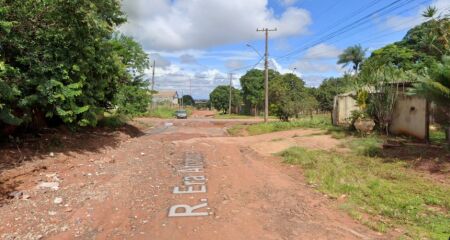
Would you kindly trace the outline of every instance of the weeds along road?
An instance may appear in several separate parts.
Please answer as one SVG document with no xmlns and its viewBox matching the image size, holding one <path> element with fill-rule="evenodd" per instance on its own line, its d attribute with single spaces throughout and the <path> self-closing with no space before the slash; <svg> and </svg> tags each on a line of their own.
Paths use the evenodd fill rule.
<svg viewBox="0 0 450 240">
<path fill-rule="evenodd" d="M 38 179 L 20 189 L 28 195 L 26 199 L 11 200 L 0 208 L 0 238 L 6 239 L 205 239 L 380 239 L 384 237 L 355 222 L 346 214 L 338 210 L 336 204 L 306 184 L 298 168 L 282 164 L 280 159 L 271 154 L 284 148 L 292 143 L 272 140 L 304 135 L 301 141 L 310 147 L 327 148 L 335 144 L 334 140 L 324 135 L 313 135 L 311 130 L 298 130 L 252 137 L 227 137 L 225 128 L 233 124 L 233 120 L 192 119 L 167 121 L 146 119 L 139 119 L 157 125 L 154 129 L 146 131 L 144 135 L 124 143 L 106 153 L 91 154 L 86 160 L 71 159 L 73 168 L 49 168 L 40 171 Z M 36 184 L 43 181 L 59 183 L 58 188 L 50 189 L 37 189 Z"/>
</svg>

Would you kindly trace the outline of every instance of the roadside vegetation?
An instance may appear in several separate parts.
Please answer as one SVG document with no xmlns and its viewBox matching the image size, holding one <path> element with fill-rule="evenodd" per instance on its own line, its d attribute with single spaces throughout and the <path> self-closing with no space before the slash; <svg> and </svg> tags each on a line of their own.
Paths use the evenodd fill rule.
<svg viewBox="0 0 450 240">
<path fill-rule="evenodd" d="M 146 113 L 151 97 L 147 82 L 143 78 L 144 72 L 149 66 L 148 56 L 139 44 L 129 37 L 116 32 L 119 26 L 126 22 L 126 16 L 121 10 L 120 1 L 68 1 L 63 4 L 59 1 L 36 1 L 32 0 L 18 1 L 0 1 L 0 136 L 12 135 L 18 132 L 37 131 L 50 127 L 67 126 L 73 129 L 98 125 L 105 113 L 112 112 L 119 115 L 132 116 Z"/>
<path fill-rule="evenodd" d="M 380 158 L 365 156 L 376 152 L 366 149 L 375 149 L 377 140 L 354 141 L 354 152 L 350 154 L 312 150 L 295 147 L 287 150 L 281 154 L 287 164 L 299 164 L 304 170 L 305 176 L 309 184 L 326 194 L 331 198 L 339 200 L 341 208 L 345 210 L 355 219 L 380 232 L 384 232 L 400 228 L 399 234 L 414 239 L 446 239 L 449 235 L 450 218 L 449 214 L 450 204 L 450 190 L 447 185 L 425 178 L 415 171 L 408 168 L 406 163 L 401 161 L 387 162 Z"/>
<path fill-rule="evenodd" d="M 153 109 L 149 110 L 146 116 L 150 117 L 166 119 L 173 118 L 174 116 L 175 110 L 176 112 L 175 108 L 162 106 L 160 106 Z"/>
<path fill-rule="evenodd" d="M 263 134 L 280 131 L 284 131 L 302 128 L 316 128 L 324 130 L 329 130 L 330 132 L 341 131 L 333 127 L 330 122 L 329 115 L 324 114 L 322 115 L 317 115 L 298 118 L 288 122 L 280 121 L 272 121 L 265 123 L 259 123 L 248 125 L 235 125 L 227 129 L 228 133 L 233 136 L 248 135 L 258 135 Z"/>
</svg>

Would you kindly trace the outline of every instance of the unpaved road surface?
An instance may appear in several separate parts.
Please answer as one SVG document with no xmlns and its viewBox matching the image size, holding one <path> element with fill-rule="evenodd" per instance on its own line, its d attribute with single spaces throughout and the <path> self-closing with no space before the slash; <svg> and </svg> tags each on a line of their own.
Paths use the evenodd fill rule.
<svg viewBox="0 0 450 240">
<path fill-rule="evenodd" d="M 325 135 L 319 135 L 313 130 L 300 130 L 249 137 L 228 137 L 225 129 L 236 121 L 229 120 L 215 120 L 200 117 L 196 119 L 167 121 L 147 119 L 139 119 L 154 125 L 152 129 L 145 130 L 143 135 L 123 142 L 118 146 L 84 156 L 79 154 L 72 158 L 68 152 L 62 162 L 45 158 L 39 165 L 48 165 L 25 175 L 15 176 L 19 182 L 16 199 L 12 199 L 0 206 L 0 239 L 7 239 L 178 239 L 383 239 L 388 238 L 357 223 L 339 209 L 337 200 L 331 200 L 306 184 L 299 168 L 281 163 L 281 159 L 271 154 L 297 144 L 308 148 L 335 149 L 339 142 Z M 42 183 L 58 184 L 54 186 L 37 188 Z"/>
</svg>

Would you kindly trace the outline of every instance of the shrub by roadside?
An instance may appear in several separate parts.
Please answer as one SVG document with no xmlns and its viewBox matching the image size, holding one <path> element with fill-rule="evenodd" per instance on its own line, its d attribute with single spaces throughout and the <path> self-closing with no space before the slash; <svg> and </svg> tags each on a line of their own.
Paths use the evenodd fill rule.
<svg viewBox="0 0 450 240">
<path fill-rule="evenodd" d="M 450 207 L 450 189 L 444 184 L 422 177 L 416 172 L 407 168 L 406 163 L 402 162 L 395 162 L 387 163 L 378 158 L 360 156 L 353 154 L 344 155 L 339 153 L 313 150 L 307 150 L 302 148 L 294 147 L 280 154 L 286 163 L 301 165 L 305 172 L 308 182 L 333 198 L 339 198 L 343 202 L 340 207 L 349 212 L 351 216 L 374 229 L 383 232 L 399 227 L 405 229 L 404 236 L 420 239 L 428 238 L 437 239 L 446 239 L 449 235 L 450 217 L 448 211 Z"/>
</svg>

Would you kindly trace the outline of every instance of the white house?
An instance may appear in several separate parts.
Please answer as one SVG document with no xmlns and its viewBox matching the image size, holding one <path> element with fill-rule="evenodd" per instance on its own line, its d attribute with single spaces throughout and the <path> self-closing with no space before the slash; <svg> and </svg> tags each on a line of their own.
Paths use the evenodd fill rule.
<svg viewBox="0 0 450 240">
<path fill-rule="evenodd" d="M 152 101 L 153 105 L 167 105 L 173 107 L 178 106 L 178 102 L 179 96 L 177 92 L 178 91 L 160 91 L 152 95 Z"/>
</svg>

